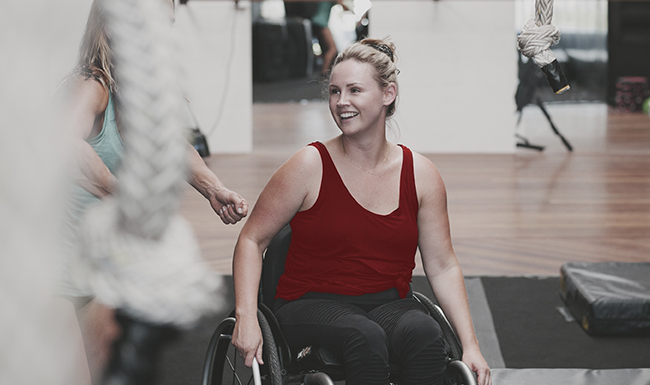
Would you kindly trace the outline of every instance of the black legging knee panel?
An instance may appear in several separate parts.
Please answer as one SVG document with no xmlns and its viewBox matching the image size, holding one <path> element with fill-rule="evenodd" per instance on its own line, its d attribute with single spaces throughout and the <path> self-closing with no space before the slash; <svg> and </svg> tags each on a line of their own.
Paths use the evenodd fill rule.
<svg viewBox="0 0 650 385">
<path fill-rule="evenodd" d="M 445 354 L 441 328 L 433 318 L 426 313 L 422 305 L 412 299 L 405 299 L 391 302 L 376 308 L 369 312 L 369 316 L 387 332 L 390 360 L 399 364 L 400 368 L 400 385 L 423 384 L 442 384 L 442 373 L 445 367 Z"/>
<path fill-rule="evenodd" d="M 298 351 L 308 345 L 318 345 L 326 348 L 339 355 L 343 359 L 346 376 L 346 385 L 366 384 L 370 385 L 379 384 L 383 385 L 388 383 L 389 374 L 387 337 L 383 329 L 377 324 L 369 319 L 363 310 L 353 305 L 336 301 L 320 300 L 298 300 L 286 304 L 275 313 L 292 351 Z"/>
<path fill-rule="evenodd" d="M 365 384 L 388 384 L 388 363 L 389 359 L 400 364 L 402 384 L 434 384 L 442 380 L 441 374 L 444 367 L 444 351 L 441 336 L 440 328 L 419 303 L 411 299 L 394 301 L 376 308 L 367 313 L 356 305 L 338 301 L 310 299 L 289 302 L 278 310 L 276 314 L 292 350 L 296 351 L 308 345 L 320 345 L 340 354 L 345 364 L 346 378 L 346 385 Z"/>
<path fill-rule="evenodd" d="M 401 365 L 399 385 L 439 385 L 443 384 L 443 374 L 445 367 L 445 355 L 443 339 L 430 342 L 415 354 L 414 350 L 410 358 L 404 360 Z"/>
</svg>

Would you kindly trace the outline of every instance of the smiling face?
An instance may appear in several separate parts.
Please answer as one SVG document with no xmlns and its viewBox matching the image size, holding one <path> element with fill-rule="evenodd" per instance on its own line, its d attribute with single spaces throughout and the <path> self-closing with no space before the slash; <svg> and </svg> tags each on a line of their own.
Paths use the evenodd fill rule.
<svg viewBox="0 0 650 385">
<path fill-rule="evenodd" d="M 351 135 L 365 130 L 370 127 L 377 127 L 384 131 L 386 115 L 386 108 L 394 100 L 396 90 L 394 85 L 382 89 L 375 77 L 376 75 L 374 67 L 370 64 L 352 60 L 346 60 L 337 64 L 332 71 L 329 88 L 329 105 L 331 113 L 337 125 L 345 135 Z"/>
</svg>

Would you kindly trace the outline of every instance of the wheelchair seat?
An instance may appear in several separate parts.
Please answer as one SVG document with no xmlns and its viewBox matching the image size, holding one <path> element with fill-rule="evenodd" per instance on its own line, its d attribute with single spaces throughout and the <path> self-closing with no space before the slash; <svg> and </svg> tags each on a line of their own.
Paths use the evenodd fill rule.
<svg viewBox="0 0 650 385">
<path fill-rule="evenodd" d="M 258 318 L 262 332 L 265 365 L 260 366 L 263 384 L 275 385 L 296 384 L 310 384 L 333 385 L 334 381 L 344 380 L 343 366 L 339 358 L 327 349 L 317 346 L 306 346 L 299 352 L 292 352 L 272 311 L 277 285 L 283 271 L 291 239 L 291 228 L 287 224 L 273 239 L 265 252 L 258 301 Z M 252 381 L 252 371 L 244 366 L 230 342 L 235 321 L 234 309 L 230 316 L 222 321 L 213 334 L 206 357 L 203 373 L 203 385 L 246 384 Z M 439 306 L 426 296 L 414 291 L 412 296 L 421 303 L 441 327 L 447 356 L 444 383 L 450 385 L 476 385 L 476 377 L 467 365 L 462 362 L 462 347 L 452 327 Z M 399 366 L 391 363 L 390 370 L 392 383 L 399 384 Z"/>
</svg>

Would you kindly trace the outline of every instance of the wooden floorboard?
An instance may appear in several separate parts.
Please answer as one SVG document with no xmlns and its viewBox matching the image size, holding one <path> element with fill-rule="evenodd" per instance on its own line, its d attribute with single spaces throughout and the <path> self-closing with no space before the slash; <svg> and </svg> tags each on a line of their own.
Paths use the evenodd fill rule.
<svg viewBox="0 0 650 385">
<path fill-rule="evenodd" d="M 446 183 L 453 243 L 465 275 L 558 275 L 561 264 L 571 261 L 650 261 L 650 119 L 647 115 L 619 113 L 601 104 L 570 104 L 548 106 L 554 123 L 575 149 L 568 152 L 538 107 L 525 107 L 519 132 L 532 143 L 546 146 L 543 152 L 518 148 L 514 154 L 426 154 L 438 167 Z M 274 171 L 299 148 L 314 140 L 324 140 L 338 133 L 325 104 L 311 102 L 306 104 L 257 104 L 253 105 L 254 123 L 254 151 L 249 154 L 227 155 L 215 154 L 205 160 L 229 187 L 243 194 L 252 205 Z M 193 226 L 205 259 L 219 272 L 230 274 L 233 247 L 242 225 L 224 226 L 200 195 L 188 187 L 183 199 L 181 212 Z M 415 274 L 423 274 L 419 264 Z"/>
</svg>

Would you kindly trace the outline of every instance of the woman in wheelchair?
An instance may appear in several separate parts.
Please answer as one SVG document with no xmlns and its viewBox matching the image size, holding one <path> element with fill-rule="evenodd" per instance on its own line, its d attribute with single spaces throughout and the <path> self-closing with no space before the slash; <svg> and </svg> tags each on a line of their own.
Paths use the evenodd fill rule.
<svg viewBox="0 0 650 385">
<path fill-rule="evenodd" d="M 400 364 L 401 384 L 441 384 L 445 364 L 441 328 L 412 296 L 410 286 L 416 251 L 419 246 L 425 273 L 435 295 L 457 333 L 463 348 L 462 360 L 477 374 L 479 385 L 491 385 L 490 370 L 480 351 L 471 320 L 462 272 L 452 247 L 446 203 L 446 190 L 440 174 L 430 160 L 404 146 L 391 143 L 386 139 L 386 119 L 394 115 L 398 92 L 395 47 L 391 42 L 374 39 L 366 39 L 353 45 L 337 56 L 330 76 L 329 109 L 342 134 L 325 142 L 315 142 L 301 149 L 280 167 L 266 185 L 239 237 L 235 250 L 233 265 L 236 303 L 236 322 L 231 341 L 249 367 L 254 358 L 262 364 L 262 336 L 257 318 L 258 292 L 263 254 L 271 239 L 289 222 L 292 236 L 284 272 L 280 279 L 273 309 L 291 348 L 295 351 L 309 345 L 320 345 L 342 358 L 347 384 L 389 384 L 389 361 Z"/>
</svg>

